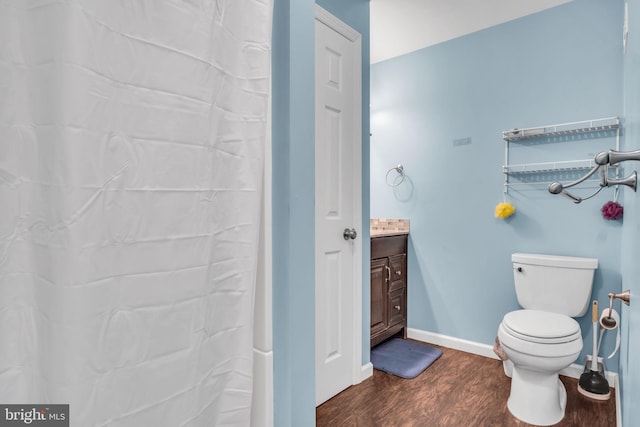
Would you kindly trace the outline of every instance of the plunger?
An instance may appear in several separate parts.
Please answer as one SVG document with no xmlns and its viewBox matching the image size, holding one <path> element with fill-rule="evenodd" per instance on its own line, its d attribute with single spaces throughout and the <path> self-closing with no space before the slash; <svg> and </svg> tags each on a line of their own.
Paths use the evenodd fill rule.
<svg viewBox="0 0 640 427">
<path fill-rule="evenodd" d="M 589 369 L 588 370 L 589 360 L 585 366 L 585 369 L 579 380 L 578 387 L 578 392 L 589 398 L 599 400 L 608 400 L 610 396 L 609 384 L 603 374 L 598 368 L 598 345 L 597 340 L 598 314 L 598 301 L 594 300 L 592 304 L 593 339 L 593 354 Z"/>
</svg>

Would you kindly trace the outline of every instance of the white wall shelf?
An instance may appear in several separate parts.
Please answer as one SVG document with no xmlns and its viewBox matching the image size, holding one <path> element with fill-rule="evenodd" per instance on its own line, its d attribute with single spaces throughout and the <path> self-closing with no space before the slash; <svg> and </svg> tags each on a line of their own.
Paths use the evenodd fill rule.
<svg viewBox="0 0 640 427">
<path fill-rule="evenodd" d="M 513 129 L 502 132 L 503 140 L 509 142 L 535 138 L 546 138 L 560 136 L 610 131 L 617 131 L 619 128 L 619 120 L 616 116 L 610 118 L 596 119 L 583 121 L 552 125 L 529 128 Z"/>
<path fill-rule="evenodd" d="M 524 174 L 543 173 L 591 170 L 595 165 L 594 159 L 583 159 L 581 160 L 560 161 L 554 162 L 530 163 L 503 165 L 503 171 L 505 174 L 518 175 Z"/>
<path fill-rule="evenodd" d="M 583 137 L 588 137 L 589 139 L 610 137 L 614 135 L 616 139 L 615 150 L 619 150 L 620 122 L 618 117 L 605 118 L 527 128 L 516 128 L 502 132 L 502 136 L 505 146 L 505 162 L 503 166 L 504 180 L 504 193 L 508 193 L 508 187 L 522 182 L 514 183 L 509 182 L 509 176 L 526 175 L 548 173 L 555 173 L 590 170 L 596 166 L 593 159 L 583 159 L 528 163 L 510 164 L 510 158 L 509 149 L 510 143 L 526 143 L 535 139 L 545 139 L 552 143 L 556 137 L 560 141 L 579 140 Z M 603 151 L 608 148 L 603 147 Z"/>
</svg>

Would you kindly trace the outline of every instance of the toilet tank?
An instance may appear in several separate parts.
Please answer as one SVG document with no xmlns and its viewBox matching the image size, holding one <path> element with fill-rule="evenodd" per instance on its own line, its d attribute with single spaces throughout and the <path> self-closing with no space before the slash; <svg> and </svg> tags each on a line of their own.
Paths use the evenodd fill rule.
<svg viewBox="0 0 640 427">
<path fill-rule="evenodd" d="M 524 309 L 534 309 L 548 311 L 567 315 L 571 317 L 579 317 L 584 315 L 589 307 L 593 282 L 594 272 L 598 265 L 598 259 L 551 255 L 516 253 L 512 256 L 515 288 L 518 302 Z"/>
</svg>

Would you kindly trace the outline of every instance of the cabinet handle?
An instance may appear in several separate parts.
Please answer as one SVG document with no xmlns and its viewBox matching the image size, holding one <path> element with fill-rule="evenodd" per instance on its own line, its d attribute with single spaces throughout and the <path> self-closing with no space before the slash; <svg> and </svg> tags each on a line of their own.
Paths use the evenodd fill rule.
<svg viewBox="0 0 640 427">
<path fill-rule="evenodd" d="M 403 275 L 402 274 L 402 271 L 396 271 L 396 275 L 399 276 Z"/>
<path fill-rule="evenodd" d="M 387 276 L 386 280 L 388 283 L 391 279 L 391 269 L 387 266 L 385 266 L 385 267 L 387 271 Z"/>
<path fill-rule="evenodd" d="M 400 311 L 400 305 L 395 305 L 394 308 L 398 311 Z"/>
</svg>

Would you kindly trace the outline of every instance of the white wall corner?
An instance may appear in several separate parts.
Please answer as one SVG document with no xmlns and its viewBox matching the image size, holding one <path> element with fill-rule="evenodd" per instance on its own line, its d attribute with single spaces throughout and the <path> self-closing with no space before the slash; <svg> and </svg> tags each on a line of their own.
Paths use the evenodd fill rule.
<svg viewBox="0 0 640 427">
<path fill-rule="evenodd" d="M 253 352 L 254 356 L 253 389 L 253 395 L 250 427 L 274 427 L 274 417 L 273 392 L 274 388 L 273 373 L 273 351 L 264 352 L 254 348 Z"/>
<path fill-rule="evenodd" d="M 253 373 L 253 381 L 251 419 L 251 427 L 274 427 L 274 379 L 273 362 L 272 301 L 272 179 L 271 107 L 267 111 L 267 120 L 265 146 L 262 212 L 260 219 L 260 244 L 256 275 L 256 282 L 254 310 Z M 271 95 L 272 91 L 270 89 L 268 106 L 272 104 Z"/>
</svg>

